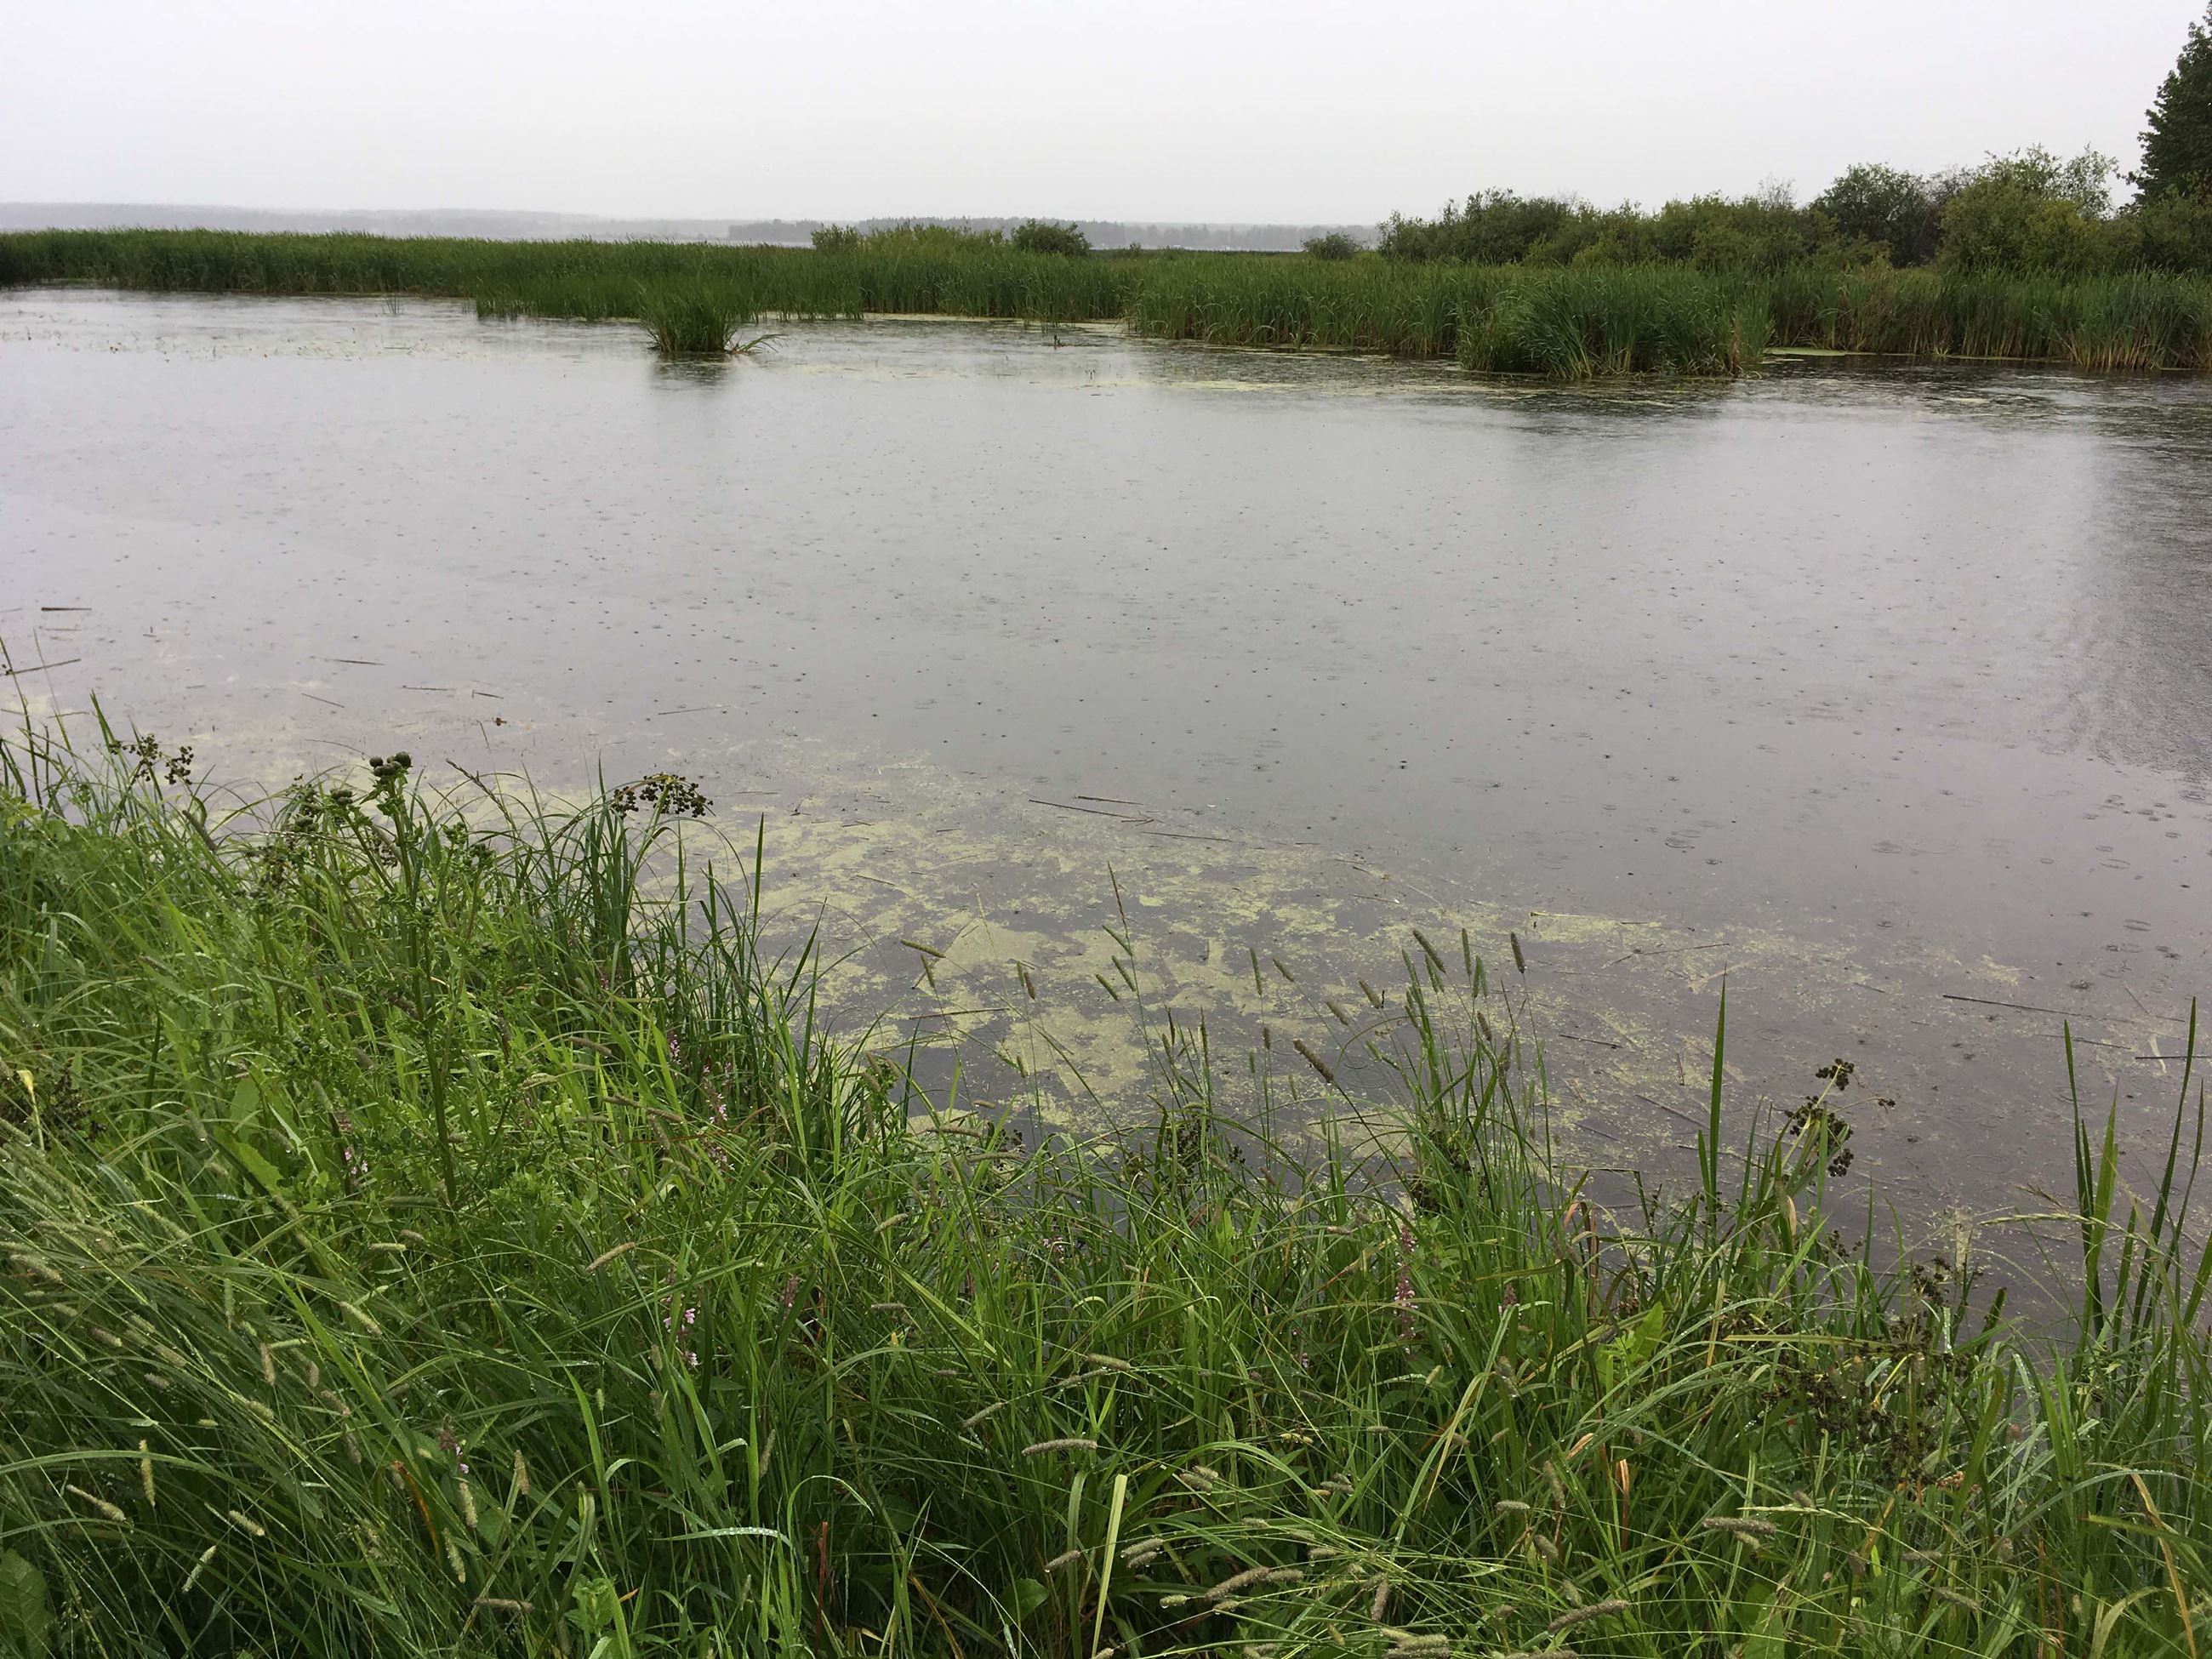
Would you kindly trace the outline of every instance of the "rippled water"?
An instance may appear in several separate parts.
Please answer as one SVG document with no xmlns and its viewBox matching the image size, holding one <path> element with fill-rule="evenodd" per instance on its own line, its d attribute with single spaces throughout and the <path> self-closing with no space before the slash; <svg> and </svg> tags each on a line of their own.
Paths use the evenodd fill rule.
<svg viewBox="0 0 2212 1659">
<path fill-rule="evenodd" d="M 463 307 L 134 296 L 52 290 L 0 295 L 0 631 L 32 693 L 197 742 L 220 776 L 271 778 L 387 744 L 559 783 L 672 766 L 701 777 L 732 820 L 762 810 L 793 910 L 817 902 L 887 995 L 912 977 L 897 936 L 951 939 L 971 997 L 918 988 L 902 1015 L 1006 1000 L 1006 962 L 1031 960 L 1063 989 L 1052 1014 L 958 1017 L 1006 1047 L 1050 1034 L 1111 1083 L 1136 1065 L 1095 989 L 1109 863 L 1139 908 L 1161 995 L 1339 1042 L 1320 1003 L 1395 961 L 1409 922 L 1472 935 L 1494 962 L 1517 930 L 1567 1115 L 1627 1162 L 1664 1154 L 1696 1097 L 1723 969 L 1740 1097 L 1794 1101 L 1831 1055 L 1859 1061 L 1858 1147 L 1915 1200 L 1987 1208 L 2063 1158 L 2060 1017 L 2074 1016 L 2092 1099 L 2118 1095 L 2145 1146 L 2180 1087 L 2177 1054 L 2212 939 L 2212 386 L 2028 370 L 1787 361 L 1741 386 L 1575 390 L 1475 383 L 1439 368 L 1147 345 L 1113 333 L 905 320 L 792 328 L 758 361 L 670 368 L 621 328 L 482 325 Z M 1286 963 L 1258 1007 L 1246 950 Z"/>
</svg>

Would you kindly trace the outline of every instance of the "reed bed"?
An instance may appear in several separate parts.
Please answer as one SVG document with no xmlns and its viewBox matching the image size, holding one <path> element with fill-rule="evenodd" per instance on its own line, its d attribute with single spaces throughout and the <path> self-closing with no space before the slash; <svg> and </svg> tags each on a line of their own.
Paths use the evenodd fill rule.
<svg viewBox="0 0 2212 1659">
<path fill-rule="evenodd" d="M 763 939 L 757 849 L 678 822 L 706 805 L 681 779 L 656 778 L 566 811 L 495 782 L 428 793 L 403 755 L 225 811 L 155 742 L 101 732 L 94 763 L 32 727 L 0 745 L 0 1626 L 18 1652 L 676 1655 L 1929 1655 L 2175 1654 L 2203 1642 L 2212 1583 L 2204 1255 L 2187 1240 L 2203 1103 L 2189 1091 L 2155 1191 L 2130 1191 L 2110 1124 L 2077 1113 L 2077 1181 L 2059 1212 L 2073 1315 L 2041 1336 L 2016 1328 L 1965 1259 L 1883 1267 L 1838 1231 L 1868 1200 L 1834 1177 L 1849 1072 L 1782 1123 L 1723 1101 L 1724 1011 L 1694 1176 L 1611 1213 L 1548 1153 L 1539 1072 L 1473 950 L 1411 939 L 1398 1024 L 1371 1037 L 1401 1079 L 1397 1152 L 1359 1156 L 1346 1099 L 1279 1044 L 1218 1070 L 1200 1024 L 1162 1017 L 1139 1128 L 1023 1146 L 994 1113 L 918 1090 L 895 1047 L 819 1025 L 811 941 Z M 1317 1113 L 1303 1154 L 1260 1129 Z"/>
<path fill-rule="evenodd" d="M 1230 346 L 1336 349 L 1454 360 L 1474 370 L 1575 378 L 1632 373 L 1729 376 L 1756 368 L 1767 347 L 1807 346 L 1919 357 L 1968 356 L 2061 363 L 2095 370 L 2212 369 L 2212 278 L 2150 273 L 2083 277 L 1978 276 L 1810 264 L 1766 275 L 1663 265 L 1478 265 L 1232 254 L 1060 255 L 978 240 L 884 235 L 816 250 L 640 243 L 528 242 L 173 231 L 0 234 L 0 285 L 70 281 L 151 290 L 270 294 L 403 294 L 472 299 L 481 316 L 635 320 L 708 295 L 738 296 L 750 313 L 807 319 L 926 313 L 1054 323 L 1118 321 L 1141 334 Z"/>
</svg>

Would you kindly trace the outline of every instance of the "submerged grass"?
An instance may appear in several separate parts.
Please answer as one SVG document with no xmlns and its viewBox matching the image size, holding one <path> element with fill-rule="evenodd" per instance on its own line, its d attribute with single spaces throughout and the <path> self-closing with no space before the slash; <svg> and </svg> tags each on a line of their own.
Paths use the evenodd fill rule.
<svg viewBox="0 0 2212 1659">
<path fill-rule="evenodd" d="M 631 319 L 702 294 L 738 295 L 751 311 L 798 318 L 852 318 L 872 313 L 937 313 L 1055 322 L 1118 321 L 1143 334 L 1231 345 L 1357 350 L 1456 360 L 1472 368 L 1571 378 L 1639 372 L 1724 376 L 1755 367 L 1767 345 L 2061 362 L 2090 369 L 2212 369 L 2212 278 L 2145 273 L 2090 277 L 1965 276 L 1810 264 L 1767 276 L 1668 266 L 1485 266 L 1229 254 L 1063 257 L 993 242 L 912 236 L 865 238 L 823 250 L 641 243 L 530 242 L 181 231 L 56 231 L 0 234 L 0 285 L 71 280 L 153 290 L 271 294 L 410 294 L 472 299 L 483 316 Z"/>
<path fill-rule="evenodd" d="M 2029 1338 L 1977 1296 L 1969 1263 L 1884 1271 L 1831 1230 L 1832 1110 L 1738 1124 L 1715 1079 L 1694 1187 L 1607 1214 L 1547 1152 L 1540 1093 L 1482 964 L 1417 940 L 1395 1048 L 1407 1133 L 1400 1156 L 1364 1163 L 1326 1120 L 1302 1157 L 1234 1121 L 1200 1024 L 1157 1032 L 1147 1127 L 1036 1146 L 915 1086 L 896 1057 L 817 1024 L 811 944 L 771 957 L 760 934 L 758 860 L 706 866 L 669 817 L 704 805 L 668 777 L 564 811 L 491 784 L 439 799 L 390 757 L 359 787 L 304 782 L 257 814 L 219 817 L 143 742 L 97 768 L 31 729 L 0 754 L 0 1628 L 31 1653 L 1077 1654 L 2173 1654 L 2212 1636 L 2204 1255 L 2185 1243 L 2203 1112 L 2178 1121 L 2155 1193 L 2128 1192 L 2112 1126 L 2078 1119 L 2074 1317 L 2055 1338 Z M 1258 1054 L 1243 1085 L 1256 1123 L 1302 1108 Z"/>
</svg>

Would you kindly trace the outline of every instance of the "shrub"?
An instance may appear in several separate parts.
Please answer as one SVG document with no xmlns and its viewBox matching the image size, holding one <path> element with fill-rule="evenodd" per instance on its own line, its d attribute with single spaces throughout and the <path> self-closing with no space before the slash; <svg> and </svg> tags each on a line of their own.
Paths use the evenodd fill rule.
<svg viewBox="0 0 2212 1659">
<path fill-rule="evenodd" d="M 816 229 L 810 239 L 813 248 L 817 252 L 843 253 L 857 252 L 862 246 L 865 239 L 861 232 L 851 227 L 830 225 Z"/>
<path fill-rule="evenodd" d="M 1923 264 L 1935 257 L 1940 239 L 1942 207 L 1949 192 L 1946 181 L 1925 178 L 1881 164 L 1859 164 L 1848 168 L 1811 204 L 1815 211 L 1826 215 L 1844 237 L 1884 247 L 1892 264 Z"/>
<path fill-rule="evenodd" d="M 2039 147 L 1990 160 L 1966 181 L 1943 210 L 1940 264 L 1956 272 L 2042 272 L 2080 276 L 2112 267 L 2118 246 L 2106 222 L 2114 162 L 2093 150 L 2064 162 Z"/>
<path fill-rule="evenodd" d="M 1334 261 L 1343 261 L 1354 259 L 1361 250 L 1361 245 L 1351 235 L 1340 232 L 1332 232 L 1306 239 L 1303 244 L 1304 251 L 1312 258 Z"/>
<path fill-rule="evenodd" d="M 1088 238 L 1075 224 L 1032 220 L 1026 221 L 1014 230 L 1011 239 L 1012 246 L 1021 251 L 1073 257 L 1086 255 L 1091 251 Z"/>
</svg>

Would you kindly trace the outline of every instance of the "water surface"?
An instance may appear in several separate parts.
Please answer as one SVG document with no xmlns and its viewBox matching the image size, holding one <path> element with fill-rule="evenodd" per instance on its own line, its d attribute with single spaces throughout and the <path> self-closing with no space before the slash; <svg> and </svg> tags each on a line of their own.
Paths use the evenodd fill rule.
<svg viewBox="0 0 2212 1659">
<path fill-rule="evenodd" d="M 1738 386 L 1570 389 L 1472 381 L 1444 368 L 1152 345 L 1109 332 L 909 320 L 793 327 L 758 361 L 665 367 L 623 328 L 481 324 L 461 306 L 139 296 L 47 289 L 0 296 L 0 634 L 31 693 L 193 742 L 216 778 L 267 780 L 384 747 L 564 784 L 671 767 L 700 777 L 732 823 L 764 811 L 784 900 L 856 951 L 854 970 L 917 1029 L 975 1031 L 1073 1098 L 1136 1076 L 1126 1012 L 1093 987 L 1119 879 L 1159 1000 L 1270 1031 L 1358 1053 L 1323 999 L 1350 1011 L 1419 927 L 1502 961 L 1515 930 L 1564 1110 L 1595 1156 L 1662 1160 L 1698 1103 L 1723 969 L 1739 1100 L 1796 1100 L 1831 1056 L 1855 1057 L 1860 1163 L 1910 1202 L 1990 1210 L 2063 1170 L 2066 1085 L 2057 1034 L 2072 1018 L 2093 1102 L 2118 1097 L 2144 1153 L 2180 1086 L 2177 1054 L 2212 939 L 2212 389 L 2196 379 L 2104 380 L 2020 368 L 1785 362 Z M 954 954 L 913 992 L 915 929 Z M 1020 958 L 1050 993 L 1032 1006 L 1008 965 Z"/>
</svg>

